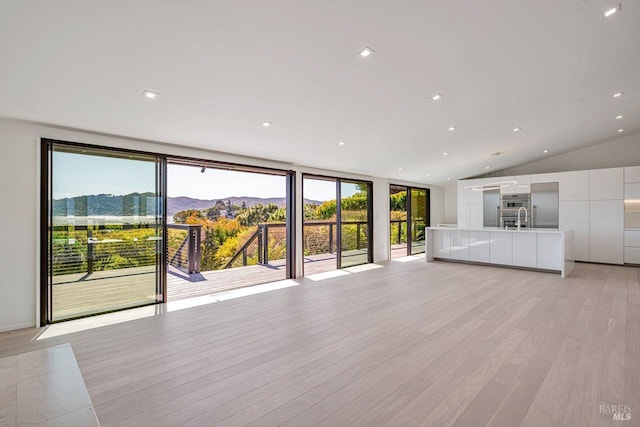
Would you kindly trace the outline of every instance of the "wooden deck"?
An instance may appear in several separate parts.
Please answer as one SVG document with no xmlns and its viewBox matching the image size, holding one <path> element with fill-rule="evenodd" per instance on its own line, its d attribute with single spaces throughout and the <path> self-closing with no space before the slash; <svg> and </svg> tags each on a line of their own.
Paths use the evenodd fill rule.
<svg viewBox="0 0 640 427">
<path fill-rule="evenodd" d="M 156 302 L 155 267 L 147 266 L 125 269 L 95 272 L 89 275 L 85 273 L 55 276 L 53 290 L 53 320 L 60 320 L 142 305 Z M 286 279 L 285 260 L 276 260 L 267 265 L 258 265 L 221 270 L 209 271 L 189 275 L 173 267 L 168 268 L 167 302 L 214 294 L 244 287 L 282 280 Z M 322 254 L 304 257 L 304 272 L 305 276 L 336 270 L 336 254 Z M 392 259 L 406 255 L 406 247 L 393 247 Z M 363 257 L 363 251 L 349 254 L 356 260 Z"/>
</svg>

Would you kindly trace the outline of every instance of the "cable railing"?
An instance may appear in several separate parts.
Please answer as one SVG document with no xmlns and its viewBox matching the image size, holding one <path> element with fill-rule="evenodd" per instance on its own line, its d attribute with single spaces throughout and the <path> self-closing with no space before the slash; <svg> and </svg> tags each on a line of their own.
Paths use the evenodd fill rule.
<svg viewBox="0 0 640 427">
<path fill-rule="evenodd" d="M 54 276 L 81 273 L 92 274 L 93 272 L 155 265 L 162 248 L 161 226 L 153 224 L 119 225 L 82 226 L 68 225 L 52 227 L 51 262 Z M 286 252 L 286 223 L 261 223 L 230 256 L 221 260 L 218 269 L 222 269 L 259 264 L 264 266 L 274 260 L 284 259 Z M 200 272 L 202 262 L 203 246 L 202 225 L 168 224 L 166 261 L 172 266 L 190 274 Z M 304 255 L 334 254 L 337 250 L 337 235 L 338 223 L 334 221 L 305 221 L 303 225 L 304 231 Z M 367 221 L 345 221 L 340 223 L 342 239 L 342 250 L 357 250 L 368 247 L 369 233 Z M 392 243 L 406 243 L 406 220 L 391 220 Z M 412 228 L 412 241 L 421 240 L 420 235 L 424 236 L 424 224 L 417 221 Z"/>
<path fill-rule="evenodd" d="M 50 250 L 52 272 L 54 276 L 83 273 L 91 274 L 97 271 L 104 271 L 135 267 L 151 266 L 156 264 L 157 257 L 161 252 L 160 246 L 162 238 L 158 235 L 159 227 L 145 224 L 139 227 L 129 225 L 125 226 L 105 225 L 95 226 L 75 225 L 53 226 Z"/>
</svg>

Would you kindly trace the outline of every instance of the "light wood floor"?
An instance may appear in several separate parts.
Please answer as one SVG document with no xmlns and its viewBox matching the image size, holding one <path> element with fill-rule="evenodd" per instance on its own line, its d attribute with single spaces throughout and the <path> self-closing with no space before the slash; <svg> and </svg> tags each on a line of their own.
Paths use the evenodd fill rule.
<svg viewBox="0 0 640 427">
<path fill-rule="evenodd" d="M 382 268 L 320 281 L 302 280 L 298 286 L 34 342 L 35 329 L 0 335 L 0 357 L 66 342 L 72 345 L 101 425 L 201 426 L 205 425 L 368 426 L 565 426 L 640 425 L 640 268 L 579 264 L 567 280 L 554 274 L 460 264 L 391 261 Z M 600 405 L 629 405 L 632 421 L 612 421 L 611 415 L 600 414 Z"/>
</svg>

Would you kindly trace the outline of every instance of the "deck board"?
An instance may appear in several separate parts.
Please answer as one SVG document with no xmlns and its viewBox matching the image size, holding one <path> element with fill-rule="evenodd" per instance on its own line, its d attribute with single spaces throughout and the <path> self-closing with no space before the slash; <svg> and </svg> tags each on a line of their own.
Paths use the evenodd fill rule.
<svg viewBox="0 0 640 427">
<path fill-rule="evenodd" d="M 97 271 L 90 274 L 80 273 L 54 276 L 53 294 L 54 320 L 58 320 L 153 303 L 157 300 L 154 265 L 115 270 Z M 189 275 L 173 267 L 169 266 L 167 286 L 167 301 L 175 301 L 183 299 L 209 295 L 249 286 L 287 279 L 285 260 L 273 260 L 267 265 L 258 265 L 203 272 Z M 305 276 L 336 270 L 336 254 L 322 254 L 304 257 Z M 394 257 L 402 256 L 406 248 L 396 247 L 391 249 Z"/>
</svg>

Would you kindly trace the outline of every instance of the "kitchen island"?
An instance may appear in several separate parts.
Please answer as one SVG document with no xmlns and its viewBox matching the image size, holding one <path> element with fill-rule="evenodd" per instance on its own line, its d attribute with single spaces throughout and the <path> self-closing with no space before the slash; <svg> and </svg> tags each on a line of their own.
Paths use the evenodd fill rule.
<svg viewBox="0 0 640 427">
<path fill-rule="evenodd" d="M 443 260 L 542 270 L 560 273 L 563 279 L 574 269 L 573 230 L 543 229 L 506 229 L 490 227 L 480 228 L 434 227 L 427 227 L 426 246 L 426 261 Z"/>
</svg>

